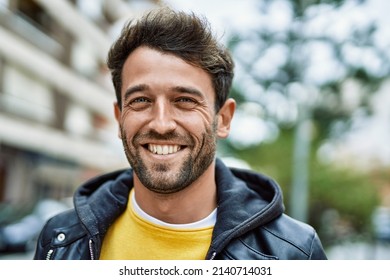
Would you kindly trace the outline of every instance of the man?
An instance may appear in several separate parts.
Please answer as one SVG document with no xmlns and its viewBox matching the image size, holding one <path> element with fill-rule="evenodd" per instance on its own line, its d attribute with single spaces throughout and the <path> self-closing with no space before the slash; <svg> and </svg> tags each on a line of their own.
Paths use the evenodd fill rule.
<svg viewBox="0 0 390 280">
<path fill-rule="evenodd" d="M 150 12 L 137 22 L 126 25 L 108 54 L 108 66 L 111 72 L 117 99 L 114 110 L 125 152 L 132 169 L 118 171 L 92 179 L 79 188 L 74 197 L 75 209 L 51 218 L 43 229 L 37 244 L 35 259 L 308 259 L 326 259 L 320 240 L 312 227 L 294 220 L 284 214 L 281 190 L 272 180 L 254 172 L 228 168 L 215 156 L 217 139 L 228 137 L 231 122 L 235 109 L 235 101 L 228 96 L 233 77 L 233 63 L 228 51 L 215 40 L 206 21 L 194 15 L 174 11 L 166 8 Z"/>
</svg>

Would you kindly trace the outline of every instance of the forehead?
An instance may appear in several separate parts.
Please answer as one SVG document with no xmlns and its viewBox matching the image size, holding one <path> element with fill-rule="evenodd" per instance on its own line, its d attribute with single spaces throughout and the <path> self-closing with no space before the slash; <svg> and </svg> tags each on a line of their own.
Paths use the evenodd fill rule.
<svg viewBox="0 0 390 280">
<path fill-rule="evenodd" d="M 210 99 L 214 100 L 215 91 L 214 90 L 211 77 L 207 72 L 199 67 L 188 63 L 179 57 L 169 53 L 165 53 L 143 46 L 141 46 L 134 50 L 128 57 L 125 62 L 122 73 L 122 95 L 130 87 L 135 86 L 140 84 L 144 84 L 153 89 L 165 89 L 171 87 L 176 87 L 180 86 L 185 87 L 191 87 L 201 92 Z"/>
</svg>

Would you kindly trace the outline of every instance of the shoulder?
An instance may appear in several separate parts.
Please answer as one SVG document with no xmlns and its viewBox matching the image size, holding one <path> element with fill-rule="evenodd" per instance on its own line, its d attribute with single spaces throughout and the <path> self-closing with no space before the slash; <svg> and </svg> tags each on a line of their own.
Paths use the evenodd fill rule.
<svg viewBox="0 0 390 280">
<path fill-rule="evenodd" d="M 270 222 L 262 226 L 257 227 L 236 239 L 232 243 L 226 250 L 232 259 L 294 259 L 298 260 L 313 259 L 327 259 L 319 238 L 314 228 L 309 225 L 296 220 L 284 214 Z"/>
<path fill-rule="evenodd" d="M 60 234 L 64 234 L 69 239 L 73 239 L 78 238 L 86 234 L 86 231 L 84 230 L 74 209 L 70 209 L 55 216 L 48 220 L 42 231 L 41 237 L 41 241 L 44 245 L 51 242 L 55 238 Z"/>
<path fill-rule="evenodd" d="M 309 256 L 312 244 L 315 239 L 318 238 L 315 229 L 311 226 L 307 224 L 294 219 L 287 215 L 283 214 L 280 217 L 269 223 L 263 226 L 262 229 L 267 232 L 267 235 L 269 235 L 283 243 L 289 244 L 291 246 L 296 248 L 296 249 Z"/>
<path fill-rule="evenodd" d="M 45 252 L 48 250 L 47 248 L 61 247 L 74 242 L 77 240 L 81 239 L 87 235 L 86 231 L 81 224 L 74 209 L 70 209 L 55 216 L 49 219 L 46 223 L 41 232 L 37 243 L 36 254 L 35 258 L 40 258 L 41 260 L 40 252 Z"/>
</svg>

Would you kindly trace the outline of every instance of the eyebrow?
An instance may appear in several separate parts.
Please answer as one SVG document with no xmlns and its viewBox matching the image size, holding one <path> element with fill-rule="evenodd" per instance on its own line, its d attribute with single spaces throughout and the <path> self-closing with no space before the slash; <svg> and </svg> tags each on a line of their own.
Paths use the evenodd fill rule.
<svg viewBox="0 0 390 280">
<path fill-rule="evenodd" d="M 202 92 L 197 89 L 192 87 L 182 86 L 175 86 L 171 88 L 172 91 L 180 93 L 186 93 L 194 95 L 199 97 L 204 98 L 204 94 L 202 94 Z M 124 100 L 126 100 L 133 94 L 137 92 L 141 92 L 149 89 L 149 86 L 145 84 L 138 84 L 140 85 L 135 85 L 130 87 L 127 89 L 126 90 L 124 94 Z"/>
<path fill-rule="evenodd" d="M 129 97 L 130 96 L 135 93 L 138 92 L 144 91 L 149 88 L 146 84 L 141 84 L 133 86 L 132 86 L 127 89 L 126 90 L 124 94 L 124 100 L 127 100 Z"/>
<path fill-rule="evenodd" d="M 204 97 L 204 93 L 203 95 L 202 92 L 197 89 L 192 87 L 180 86 L 176 86 L 172 88 L 173 91 L 181 93 L 187 93 L 195 95 L 199 97 Z"/>
</svg>

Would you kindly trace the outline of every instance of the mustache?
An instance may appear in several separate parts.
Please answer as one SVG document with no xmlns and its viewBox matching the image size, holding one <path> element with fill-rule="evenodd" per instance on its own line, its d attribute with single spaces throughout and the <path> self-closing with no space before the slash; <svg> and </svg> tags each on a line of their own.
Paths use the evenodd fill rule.
<svg viewBox="0 0 390 280">
<path fill-rule="evenodd" d="M 191 145 L 195 142 L 194 141 L 191 136 L 187 135 L 181 135 L 178 133 L 174 131 L 166 132 L 168 133 L 161 134 L 153 130 L 152 130 L 145 132 L 136 134 L 133 139 L 133 144 L 136 144 L 141 142 L 157 140 L 160 141 L 170 141 L 174 142 L 187 143 L 187 145 Z"/>
</svg>

